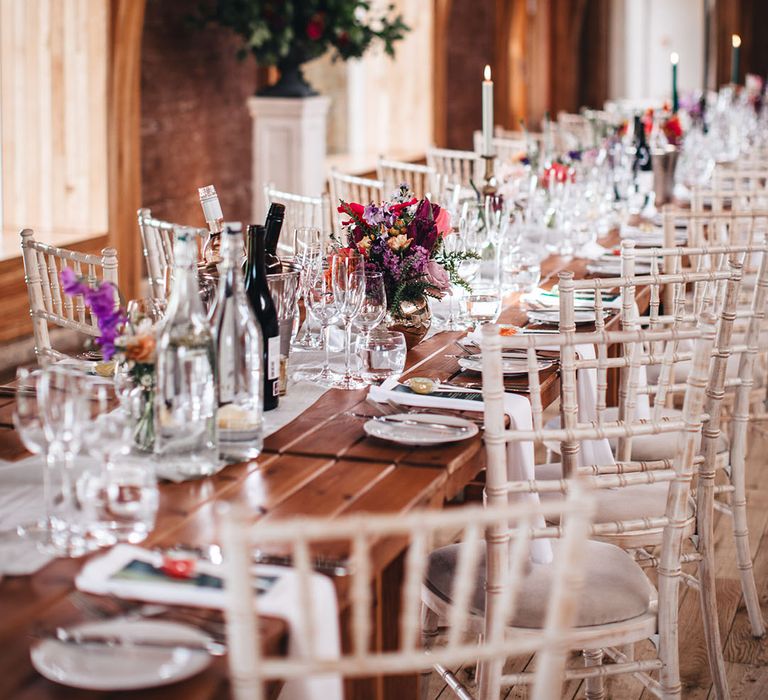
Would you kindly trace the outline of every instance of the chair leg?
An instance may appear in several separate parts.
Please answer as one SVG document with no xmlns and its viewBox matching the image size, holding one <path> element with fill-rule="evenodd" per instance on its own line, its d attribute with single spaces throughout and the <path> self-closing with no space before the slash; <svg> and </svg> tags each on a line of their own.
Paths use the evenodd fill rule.
<svg viewBox="0 0 768 700">
<path fill-rule="evenodd" d="M 589 700 L 604 700 L 606 696 L 605 689 L 604 677 L 600 676 L 585 679 L 585 697 Z M 602 665 L 603 655 L 602 649 L 584 650 L 583 655 L 586 667 L 598 667 Z"/>
<path fill-rule="evenodd" d="M 745 476 L 742 468 L 733 468 L 731 479 L 734 490 L 732 499 L 733 533 L 736 547 L 737 561 L 743 594 L 751 625 L 753 637 L 761 638 L 765 635 L 766 631 L 754 578 L 747 518 L 745 484 Z"/>
<path fill-rule="evenodd" d="M 432 610 L 427 605 L 422 604 L 422 640 L 423 648 L 428 650 L 433 646 L 438 634 L 438 614 Z M 428 696 L 432 669 L 428 668 L 420 674 L 420 696 L 421 700 L 428 700 Z"/>
<path fill-rule="evenodd" d="M 681 700 L 681 687 L 679 667 L 678 608 L 679 572 L 660 568 L 658 580 L 659 602 L 658 625 L 658 653 L 663 665 L 659 671 L 660 697 L 664 700 Z"/>
</svg>

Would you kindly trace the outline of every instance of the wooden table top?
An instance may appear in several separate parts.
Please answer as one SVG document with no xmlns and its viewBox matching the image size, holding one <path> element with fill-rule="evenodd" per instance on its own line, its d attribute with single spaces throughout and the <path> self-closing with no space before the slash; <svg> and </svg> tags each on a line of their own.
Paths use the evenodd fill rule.
<svg viewBox="0 0 768 700">
<path fill-rule="evenodd" d="M 458 494 L 483 469 L 482 437 L 440 447 L 417 448 L 394 445 L 367 438 L 362 429 L 365 419 L 350 414 L 375 415 L 381 410 L 365 400 L 367 389 L 355 391 L 330 390 L 296 419 L 265 440 L 263 454 L 255 461 L 228 466 L 213 478 L 177 484 L 165 483 L 160 486 L 160 505 L 155 528 L 145 545 L 149 547 L 168 547 L 180 544 L 202 546 L 218 542 L 215 508 L 221 502 L 246 503 L 257 518 L 283 518 L 297 515 L 332 516 L 357 512 L 404 512 L 419 507 L 440 507 Z M 55 560 L 32 576 L 4 578 L 0 584 L 0 697 L 59 698 L 103 698 L 108 694 L 73 690 L 45 680 L 33 670 L 29 659 L 30 635 L 38 622 L 50 627 L 86 619 L 72 601 L 73 579 L 83 562 L 79 560 Z M 444 379 L 458 369 L 456 341 L 463 332 L 443 332 L 430 337 L 408 353 L 406 366 L 411 372 Z M 163 688 L 142 691 L 142 698 L 227 697 L 226 662 L 218 658 L 208 670 L 192 679 Z M 0 399 L 0 459 L 15 460 L 27 455 L 15 432 L 7 427 L 11 422 L 13 398 Z M 566 260 L 552 255 L 542 264 L 542 279 L 554 284 L 557 272 L 567 268 L 584 277 L 586 260 Z M 508 300 L 499 322 L 525 324 L 525 314 L 514 294 Z M 264 620 L 266 642 L 271 646 L 284 644 L 285 627 L 280 620 Z M 400 552 L 384 549 L 373 565 L 378 576 Z M 546 394 L 546 404 L 558 397 L 558 383 L 553 379 Z M 602 243 L 616 244 L 616 237 Z"/>
</svg>

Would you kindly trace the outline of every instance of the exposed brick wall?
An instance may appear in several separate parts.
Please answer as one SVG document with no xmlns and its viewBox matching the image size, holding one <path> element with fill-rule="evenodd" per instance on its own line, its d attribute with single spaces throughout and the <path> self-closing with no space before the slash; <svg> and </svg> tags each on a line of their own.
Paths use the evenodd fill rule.
<svg viewBox="0 0 768 700">
<path fill-rule="evenodd" d="M 245 104 L 246 98 L 257 88 L 257 68 L 252 58 L 240 63 L 236 58 L 237 37 L 217 26 L 210 26 L 201 31 L 189 27 L 185 19 L 196 4 L 187 0 L 148 0 L 142 47 L 142 202 L 159 218 L 196 225 L 204 225 L 197 194 L 198 186 L 212 183 L 217 187 L 225 218 L 247 220 L 251 214 L 251 120 Z"/>
<path fill-rule="evenodd" d="M 472 133 L 481 127 L 481 88 L 483 69 L 486 64 L 493 64 L 495 0 L 454 0 L 448 27 L 448 33 L 447 100 L 447 147 L 472 150 Z"/>
</svg>

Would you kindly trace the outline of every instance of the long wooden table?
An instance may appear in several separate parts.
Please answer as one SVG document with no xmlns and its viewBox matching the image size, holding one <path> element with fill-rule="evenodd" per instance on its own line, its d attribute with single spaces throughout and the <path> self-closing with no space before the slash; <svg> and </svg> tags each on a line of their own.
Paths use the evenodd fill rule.
<svg viewBox="0 0 768 700">
<path fill-rule="evenodd" d="M 351 391 L 330 390 L 295 420 L 265 440 L 264 453 L 254 462 L 232 465 L 207 480 L 161 485 L 157 524 L 146 547 L 202 546 L 218 542 L 215 509 L 219 502 L 246 503 L 257 518 L 284 518 L 297 515 L 333 516 L 357 512 L 405 512 L 418 507 L 439 507 L 460 494 L 484 467 L 481 436 L 443 447 L 411 448 L 368 439 L 362 428 L 365 419 L 350 414 L 376 415 L 380 410 L 365 400 L 367 390 Z M 82 564 L 82 560 L 55 560 L 33 576 L 4 578 L 0 585 L 0 698 L 104 698 L 109 694 L 74 690 L 45 680 L 32 668 L 29 657 L 30 636 L 38 622 L 50 627 L 86 619 L 73 600 L 74 576 Z M 375 579 L 372 583 L 377 600 L 376 641 L 382 649 L 395 646 L 403 552 L 382 548 L 373 564 Z M 408 353 L 406 366 L 411 373 L 445 379 L 458 369 L 456 342 L 464 333 L 444 332 L 427 339 Z M 226 661 L 218 658 L 207 671 L 191 679 L 167 687 L 141 691 L 141 698 L 206 698 L 228 697 Z M 347 685 L 347 698 L 412 698 L 418 695 L 415 676 L 355 680 Z M 567 268 L 584 277 L 584 261 L 551 257 L 543 262 L 543 279 L 555 283 L 557 271 Z M 0 459 L 19 459 L 27 454 L 12 429 L 0 427 Z M 286 632 L 282 621 L 264 619 L 265 637 L 271 647 L 284 645 Z M 500 322 L 524 324 L 526 316 L 513 295 L 503 312 Z M 11 424 L 13 399 L 0 399 L 0 426 Z M 345 600 L 340 598 L 343 634 Z M 557 396 L 556 385 L 548 395 L 548 403 Z"/>
</svg>

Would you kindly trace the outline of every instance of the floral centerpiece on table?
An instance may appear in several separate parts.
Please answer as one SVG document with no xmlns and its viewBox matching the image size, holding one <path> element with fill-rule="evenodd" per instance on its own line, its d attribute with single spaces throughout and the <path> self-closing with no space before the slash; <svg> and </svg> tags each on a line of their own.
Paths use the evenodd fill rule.
<svg viewBox="0 0 768 700">
<path fill-rule="evenodd" d="M 365 257 L 367 269 L 382 272 L 387 298 L 387 304 L 392 326 L 425 326 L 422 336 L 429 327 L 428 297 L 439 299 L 451 292 L 451 283 L 470 289 L 469 284 L 457 273 L 460 261 L 477 257 L 475 252 L 449 252 L 444 248 L 443 238 L 453 234 L 449 212 L 426 198 L 419 200 L 413 196 L 407 185 L 402 184 L 389 201 L 366 204 L 341 201 L 337 211 L 350 217 L 344 222 L 346 241 L 339 241 L 349 250 L 356 250 Z"/>
<path fill-rule="evenodd" d="M 334 59 L 345 60 L 362 57 L 372 44 L 379 42 L 388 56 L 394 56 L 394 44 L 402 40 L 409 29 L 392 3 L 382 7 L 370 0 L 207 0 L 201 7 L 196 18 L 201 25 L 214 22 L 231 29 L 241 37 L 243 44 L 239 52 L 241 59 L 251 53 L 260 65 L 277 66 L 281 74 L 278 83 L 260 91 L 260 95 L 287 97 L 303 97 L 316 94 L 306 82 L 301 71 L 302 65 L 332 50 Z"/>
<path fill-rule="evenodd" d="M 134 442 L 142 449 L 151 450 L 154 443 L 154 428 L 153 411 L 155 384 L 155 362 L 156 334 L 151 320 L 146 318 L 130 320 L 121 305 L 119 291 L 111 282 L 99 281 L 92 285 L 83 277 L 79 277 L 72 269 L 64 268 L 60 274 L 63 291 L 70 296 L 81 296 L 96 318 L 99 334 L 94 341 L 101 351 L 105 362 L 111 362 L 112 375 L 116 364 L 124 371 L 132 396 L 132 411 L 135 422 L 133 432 Z"/>
</svg>

